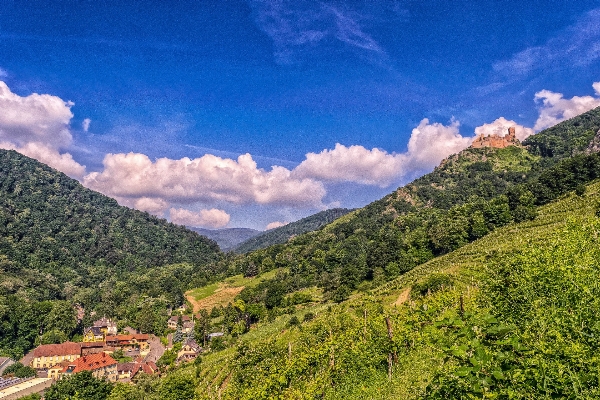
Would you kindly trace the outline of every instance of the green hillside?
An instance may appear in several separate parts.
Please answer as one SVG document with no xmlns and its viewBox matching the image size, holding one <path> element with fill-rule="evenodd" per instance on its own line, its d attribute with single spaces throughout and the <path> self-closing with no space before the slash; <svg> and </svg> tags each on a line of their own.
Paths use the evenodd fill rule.
<svg viewBox="0 0 600 400">
<path fill-rule="evenodd" d="M 247 399 L 287 398 L 298 399 L 321 398 L 329 399 L 506 398 L 526 399 L 563 398 L 597 398 L 600 394 L 600 379 L 597 373 L 600 363 L 597 353 L 600 322 L 600 248 L 597 243 L 600 230 L 599 209 L 600 183 L 594 183 L 581 196 L 571 193 L 551 204 L 541 207 L 535 220 L 505 226 L 472 243 L 421 265 L 398 278 L 363 294 L 357 294 L 341 304 L 308 303 L 274 319 L 259 323 L 249 332 L 239 337 L 231 348 L 206 354 L 199 365 L 189 365 L 168 374 L 167 380 L 190 382 L 198 398 Z M 147 398 L 160 395 L 160 383 L 156 382 L 144 388 Z M 386 317 L 392 330 L 389 337 Z M 295 316 L 299 323 L 291 323 Z"/>
<path fill-rule="evenodd" d="M 319 212 L 310 216 L 277 228 L 271 229 L 249 239 L 234 247 L 233 250 L 237 253 L 244 253 L 268 247 L 272 245 L 285 243 L 290 239 L 298 235 L 317 230 L 351 211 L 350 209 L 336 208 Z"/>
<path fill-rule="evenodd" d="M 115 200 L 85 188 L 78 182 L 47 166 L 13 151 L 0 150 L 0 353 L 17 354 L 31 348 L 41 332 L 54 332 L 53 340 L 64 339 L 80 332 L 82 327 L 77 325 L 73 303 L 86 308 L 87 316 L 83 324 L 88 323 L 92 311 L 114 317 L 148 331 L 161 330 L 167 306 L 179 306 L 184 300 L 184 292 L 191 287 L 201 285 L 216 276 L 215 263 L 222 256 L 216 243 L 187 229 L 138 211 L 119 206 Z M 147 320 L 138 317 L 141 307 L 146 307 Z M 149 300 L 142 302 L 141 295 L 147 296 Z"/>
</svg>

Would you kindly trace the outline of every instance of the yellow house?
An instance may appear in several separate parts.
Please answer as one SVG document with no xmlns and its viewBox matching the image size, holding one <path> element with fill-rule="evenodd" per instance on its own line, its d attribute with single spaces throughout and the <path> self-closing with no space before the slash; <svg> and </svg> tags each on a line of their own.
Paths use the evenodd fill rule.
<svg viewBox="0 0 600 400">
<path fill-rule="evenodd" d="M 103 342 L 105 339 L 106 331 L 99 327 L 93 327 L 87 328 L 84 332 L 83 338 L 83 342 Z"/>
<path fill-rule="evenodd" d="M 43 369 L 51 367 L 63 361 L 73 361 L 81 356 L 81 343 L 66 342 L 61 344 L 55 344 L 41 345 L 33 350 L 33 357 L 30 366 L 36 369 Z"/>
</svg>

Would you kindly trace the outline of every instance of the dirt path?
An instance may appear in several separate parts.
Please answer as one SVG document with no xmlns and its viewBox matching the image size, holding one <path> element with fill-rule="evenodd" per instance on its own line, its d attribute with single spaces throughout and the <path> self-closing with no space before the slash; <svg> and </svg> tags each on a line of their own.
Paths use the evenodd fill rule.
<svg viewBox="0 0 600 400">
<path fill-rule="evenodd" d="M 398 298 L 392 305 L 397 306 L 398 306 L 406 302 L 409 298 L 410 292 L 411 292 L 411 288 L 407 288 L 400 294 Z"/>
<path fill-rule="evenodd" d="M 211 295 L 207 297 L 200 300 L 196 300 L 191 294 L 191 291 L 186 292 L 186 297 L 188 301 L 192 304 L 193 308 L 193 312 L 196 313 L 202 309 L 205 309 L 209 311 L 214 307 L 218 305 L 225 306 L 230 302 L 233 302 L 233 299 L 244 289 L 244 285 L 240 287 L 221 287 L 218 289 Z"/>
</svg>

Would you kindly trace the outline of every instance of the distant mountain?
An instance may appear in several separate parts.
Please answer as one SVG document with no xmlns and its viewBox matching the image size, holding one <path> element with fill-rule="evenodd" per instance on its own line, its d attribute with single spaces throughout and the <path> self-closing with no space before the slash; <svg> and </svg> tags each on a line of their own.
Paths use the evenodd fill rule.
<svg viewBox="0 0 600 400">
<path fill-rule="evenodd" d="M 219 229 L 213 230 L 200 228 L 190 227 L 188 228 L 212 240 L 216 241 L 222 251 L 228 251 L 232 249 L 236 246 L 262 233 L 262 231 L 248 228 L 233 228 Z"/>
<path fill-rule="evenodd" d="M 283 226 L 269 230 L 261 234 L 255 236 L 233 248 L 236 253 L 245 253 L 251 251 L 268 247 L 275 244 L 280 244 L 284 243 L 293 237 L 299 235 L 316 230 L 344 215 L 348 214 L 352 210 L 343 208 L 336 208 L 323 211 Z"/>
</svg>

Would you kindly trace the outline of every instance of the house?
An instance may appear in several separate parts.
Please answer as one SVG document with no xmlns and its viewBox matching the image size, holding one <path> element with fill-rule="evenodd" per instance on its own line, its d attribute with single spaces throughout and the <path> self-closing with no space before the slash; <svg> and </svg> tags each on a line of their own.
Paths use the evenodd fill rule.
<svg viewBox="0 0 600 400">
<path fill-rule="evenodd" d="M 133 378 L 140 372 L 142 372 L 151 375 L 155 373 L 159 372 L 158 368 L 154 362 L 144 362 L 140 357 L 134 361 L 127 363 L 121 363 L 117 365 L 118 381 L 129 381 Z"/>
<path fill-rule="evenodd" d="M 18 378 L 0 378 L 0 399 L 5 400 L 21 399 L 25 396 L 36 394 L 41 394 L 52 385 L 52 379 L 44 378 Z"/>
<path fill-rule="evenodd" d="M 53 366 L 49 367 L 47 373 L 48 373 L 47 377 L 56 380 L 60 379 L 61 375 L 61 371 L 71 363 L 71 361 L 65 360 Z"/>
<path fill-rule="evenodd" d="M 105 340 L 105 331 L 100 327 L 93 326 L 88 328 L 84 329 L 83 342 L 89 343 L 98 342 L 104 342 Z"/>
<path fill-rule="evenodd" d="M 105 379 L 111 382 L 117 382 L 117 361 L 110 356 L 103 352 L 104 353 L 99 353 L 81 357 L 69 363 L 60 372 L 60 378 L 84 371 L 91 371 L 93 376 L 99 379 Z"/>
<path fill-rule="evenodd" d="M 183 342 L 181 350 L 177 353 L 177 363 L 186 362 L 193 360 L 201 353 L 202 349 L 193 339 L 188 339 L 184 342 Z"/>
<path fill-rule="evenodd" d="M 102 317 L 102 318 L 98 320 L 93 322 L 93 327 L 97 327 L 104 331 L 105 331 L 105 335 L 115 335 L 118 333 L 117 326 L 116 322 L 112 321 L 110 318 Z"/>
<path fill-rule="evenodd" d="M 180 317 L 183 325 L 187 322 L 190 322 L 191 320 L 189 316 L 184 315 L 182 316 L 173 316 L 168 320 L 168 324 L 167 324 L 169 329 L 176 330 Z"/>
<path fill-rule="evenodd" d="M 195 324 L 193 321 L 186 321 L 188 322 L 183 322 L 183 326 L 181 330 L 184 334 L 188 334 L 192 332 L 193 332 Z"/>
<path fill-rule="evenodd" d="M 65 360 L 73 361 L 80 357 L 81 357 L 81 343 L 67 342 L 60 344 L 53 344 L 41 345 L 37 347 L 32 351 L 33 355 L 30 366 L 36 369 L 45 369 Z"/>
<path fill-rule="evenodd" d="M 126 335 L 106 335 L 106 345 L 111 347 L 120 348 L 133 348 L 135 347 L 141 350 L 147 349 L 149 346 L 148 342 L 149 338 L 149 334 L 130 334 Z"/>
<path fill-rule="evenodd" d="M 83 342 L 85 343 L 80 343 L 81 345 L 81 356 L 84 356 L 92 354 L 99 353 L 103 351 L 105 351 L 106 347 L 105 342 Z"/>
</svg>

